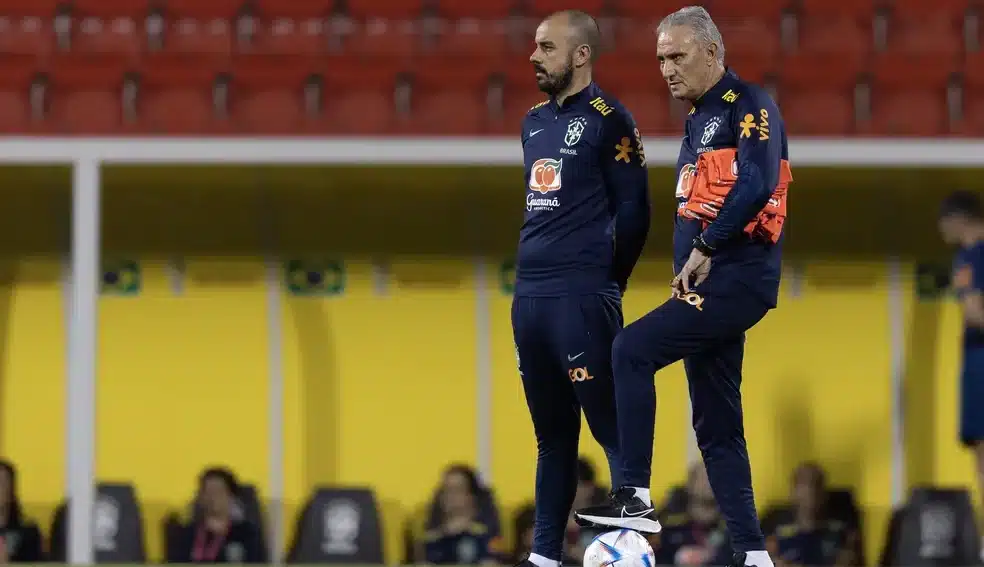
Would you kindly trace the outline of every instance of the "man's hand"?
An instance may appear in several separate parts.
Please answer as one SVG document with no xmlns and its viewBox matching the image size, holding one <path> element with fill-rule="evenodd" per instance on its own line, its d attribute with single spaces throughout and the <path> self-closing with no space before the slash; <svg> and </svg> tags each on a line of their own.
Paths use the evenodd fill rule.
<svg viewBox="0 0 984 567">
<path fill-rule="evenodd" d="M 701 284 L 708 276 L 711 268 L 711 259 L 695 248 L 691 252 L 690 256 L 678 275 L 671 281 L 671 287 L 683 293 L 689 293 L 691 289 L 691 279 L 693 279 L 693 287 L 695 288 Z"/>
</svg>

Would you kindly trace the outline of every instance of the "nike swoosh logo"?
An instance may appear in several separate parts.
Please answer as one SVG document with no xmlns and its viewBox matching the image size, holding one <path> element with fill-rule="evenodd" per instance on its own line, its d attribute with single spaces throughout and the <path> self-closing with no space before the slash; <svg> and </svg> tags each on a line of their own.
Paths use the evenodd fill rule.
<svg viewBox="0 0 984 567">
<path fill-rule="evenodd" d="M 584 354 L 584 352 L 582 352 L 572 357 L 571 355 L 568 355 L 568 358 L 569 362 L 572 362 Z"/>
<path fill-rule="evenodd" d="M 633 513 L 626 511 L 628 510 L 624 507 L 623 506 L 622 514 L 624 518 L 624 516 L 635 517 L 643 516 L 649 513 L 649 512 L 650 511 L 646 510 L 639 512 Z"/>
<path fill-rule="evenodd" d="M 530 131 L 529 137 L 532 137 L 539 133 L 543 131 L 543 129 L 540 129 L 536 130 Z"/>
</svg>

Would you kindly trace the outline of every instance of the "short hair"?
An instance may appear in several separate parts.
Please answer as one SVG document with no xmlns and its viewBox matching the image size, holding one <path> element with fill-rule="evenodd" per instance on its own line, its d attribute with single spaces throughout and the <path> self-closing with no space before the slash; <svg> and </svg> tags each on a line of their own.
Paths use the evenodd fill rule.
<svg viewBox="0 0 984 567">
<path fill-rule="evenodd" d="M 725 47 L 721 33 L 706 9 L 701 6 L 686 6 L 666 16 L 658 25 L 657 35 L 669 27 L 684 26 L 689 27 L 694 31 L 695 37 L 702 45 L 716 44 L 718 48 L 717 55 L 717 60 L 723 64 L 725 56 Z"/>
<path fill-rule="evenodd" d="M 947 196 L 942 202 L 940 208 L 940 217 L 960 216 L 975 220 L 979 220 L 984 219 L 984 212 L 979 196 L 974 192 L 963 190 L 958 190 Z"/>
<path fill-rule="evenodd" d="M 222 482 L 230 493 L 234 496 L 238 496 L 239 490 L 239 484 L 234 473 L 229 468 L 219 466 L 205 469 L 201 474 L 199 478 L 199 489 L 202 490 L 206 482 L 211 479 L 216 479 Z"/>
<path fill-rule="evenodd" d="M 599 25 L 593 16 L 583 11 L 577 10 L 564 10 L 551 15 L 548 19 L 550 19 L 561 16 L 566 17 L 569 28 L 576 45 L 587 45 L 591 51 L 591 60 L 593 61 L 600 55 L 601 43 L 601 34 Z"/>
</svg>

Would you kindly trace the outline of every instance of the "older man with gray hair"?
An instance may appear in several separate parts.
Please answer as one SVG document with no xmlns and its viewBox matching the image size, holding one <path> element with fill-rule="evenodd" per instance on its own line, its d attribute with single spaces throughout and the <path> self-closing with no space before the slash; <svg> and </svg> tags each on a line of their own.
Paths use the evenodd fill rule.
<svg viewBox="0 0 984 567">
<path fill-rule="evenodd" d="M 777 305 L 781 265 L 782 230 L 786 217 L 786 198 L 791 176 L 785 130 L 778 108 L 762 88 L 743 81 L 724 64 L 725 46 L 719 30 L 704 7 L 690 6 L 668 15 L 658 27 L 657 52 L 661 70 L 673 98 L 692 102 L 677 166 L 677 211 L 674 234 L 674 275 L 670 299 L 623 330 L 613 344 L 613 363 L 623 482 L 606 505 L 577 511 L 576 518 L 583 525 L 629 528 L 654 534 L 660 531 L 649 491 L 652 461 L 656 399 L 653 374 L 678 360 L 684 360 L 693 409 L 693 425 L 713 491 L 727 524 L 735 554 L 733 564 L 772 567 L 755 508 L 749 461 L 744 436 L 740 389 L 745 333 Z"/>
</svg>

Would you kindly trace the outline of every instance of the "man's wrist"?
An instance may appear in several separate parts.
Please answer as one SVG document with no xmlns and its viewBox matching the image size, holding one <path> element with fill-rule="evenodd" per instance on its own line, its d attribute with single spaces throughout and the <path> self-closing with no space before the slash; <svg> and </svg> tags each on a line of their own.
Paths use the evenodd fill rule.
<svg viewBox="0 0 984 567">
<path fill-rule="evenodd" d="M 693 242 L 693 248 L 699 251 L 704 255 L 709 257 L 713 255 L 715 251 L 715 248 L 709 245 L 702 234 L 696 237 Z"/>
</svg>

